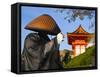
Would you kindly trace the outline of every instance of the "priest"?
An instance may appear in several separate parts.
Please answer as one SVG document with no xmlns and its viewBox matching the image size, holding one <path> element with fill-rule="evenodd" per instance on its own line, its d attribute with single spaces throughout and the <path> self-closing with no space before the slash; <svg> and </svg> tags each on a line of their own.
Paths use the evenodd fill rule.
<svg viewBox="0 0 100 77">
<path fill-rule="evenodd" d="M 59 46 L 62 41 L 63 41 L 63 37 L 64 38 L 62 33 L 61 32 L 61 31 L 55 21 L 50 15 L 44 14 L 40 16 L 30 22 L 25 28 L 25 29 L 30 30 L 34 31 L 33 32 L 33 33 L 28 34 L 25 39 L 24 43 L 24 47 L 21 58 L 21 70 L 24 71 L 38 70 L 42 70 L 57 69 L 62 69 L 62 66 L 60 61 L 59 50 Z M 56 36 L 54 38 L 50 40 L 48 36 L 48 35 L 52 35 Z"/>
</svg>

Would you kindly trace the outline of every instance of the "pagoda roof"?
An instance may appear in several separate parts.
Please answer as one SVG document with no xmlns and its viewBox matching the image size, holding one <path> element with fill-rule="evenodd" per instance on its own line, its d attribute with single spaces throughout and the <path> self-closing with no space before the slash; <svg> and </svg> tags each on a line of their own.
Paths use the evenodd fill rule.
<svg viewBox="0 0 100 77">
<path fill-rule="evenodd" d="M 86 31 L 85 30 L 85 29 L 80 25 L 74 32 L 70 33 L 67 34 L 91 34 L 89 33 Z"/>
<path fill-rule="evenodd" d="M 93 33 L 89 33 L 86 31 L 85 30 L 81 25 L 75 30 L 75 31 L 71 33 L 67 33 L 68 41 L 69 44 L 72 44 L 73 41 L 78 40 L 84 40 L 88 42 L 89 40 L 95 36 L 95 34 Z"/>
</svg>

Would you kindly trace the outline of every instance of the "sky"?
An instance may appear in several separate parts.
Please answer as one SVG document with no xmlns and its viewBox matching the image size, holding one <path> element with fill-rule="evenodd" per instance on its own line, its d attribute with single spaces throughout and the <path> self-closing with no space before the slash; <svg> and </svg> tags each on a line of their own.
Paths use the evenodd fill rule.
<svg viewBox="0 0 100 77">
<path fill-rule="evenodd" d="M 53 17 L 53 18 L 56 22 L 61 30 L 62 33 L 66 35 L 68 31 L 70 34 L 70 32 L 74 32 L 79 26 L 79 25 L 83 25 L 82 26 L 87 32 L 92 33 L 95 31 L 90 29 L 89 30 L 90 20 L 86 15 L 85 18 L 82 20 L 80 20 L 77 16 L 77 20 L 76 18 L 75 22 L 71 22 L 70 24 L 67 20 L 64 20 L 64 16 L 66 16 L 66 14 L 64 13 L 57 13 L 56 10 L 58 9 L 54 8 L 42 7 L 35 7 L 29 6 L 31 7 L 27 6 L 22 6 L 21 9 L 21 50 L 23 50 L 24 42 L 25 38 L 28 34 L 34 32 L 29 30 L 24 29 L 25 26 L 31 21 L 37 17 L 43 14 L 47 14 Z M 60 48 L 58 49 L 62 50 L 65 49 L 72 50 L 72 46 L 68 44 L 68 42 L 67 38 L 64 38 L 64 41 L 60 44 Z M 67 7 L 66 9 L 68 9 Z"/>
</svg>

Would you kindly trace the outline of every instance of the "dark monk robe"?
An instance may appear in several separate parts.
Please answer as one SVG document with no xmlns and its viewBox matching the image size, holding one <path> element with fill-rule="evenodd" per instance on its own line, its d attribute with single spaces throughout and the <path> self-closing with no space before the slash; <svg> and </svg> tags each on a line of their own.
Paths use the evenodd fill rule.
<svg viewBox="0 0 100 77">
<path fill-rule="evenodd" d="M 42 70 L 53 69 L 60 69 L 62 68 L 59 57 L 59 44 L 57 44 L 57 38 L 55 37 L 54 39 L 50 40 L 47 35 L 39 33 L 30 33 L 26 38 L 24 44 L 24 48 L 22 54 L 22 60 L 21 67 L 22 71 L 38 70 Z"/>
</svg>

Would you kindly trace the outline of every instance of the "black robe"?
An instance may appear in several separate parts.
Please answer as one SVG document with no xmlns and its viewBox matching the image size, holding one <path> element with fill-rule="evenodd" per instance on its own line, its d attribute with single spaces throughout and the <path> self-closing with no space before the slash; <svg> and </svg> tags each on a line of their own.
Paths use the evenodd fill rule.
<svg viewBox="0 0 100 77">
<path fill-rule="evenodd" d="M 62 68 L 59 56 L 59 44 L 58 46 L 56 36 L 54 39 L 50 40 L 49 40 L 48 36 L 42 37 L 44 36 L 42 36 L 37 33 L 30 33 L 26 38 L 24 44 L 24 48 L 22 53 L 21 68 L 22 71 L 27 71 L 36 70 L 40 70 L 55 69 L 60 69 Z"/>
</svg>

